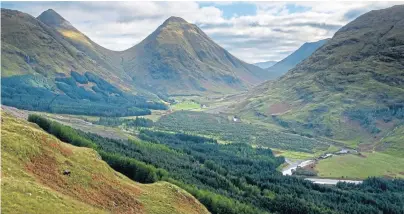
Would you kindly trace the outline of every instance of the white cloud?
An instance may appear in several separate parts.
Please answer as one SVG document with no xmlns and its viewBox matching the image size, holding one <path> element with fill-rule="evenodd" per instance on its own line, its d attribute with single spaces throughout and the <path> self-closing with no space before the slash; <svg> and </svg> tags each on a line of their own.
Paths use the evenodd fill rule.
<svg viewBox="0 0 404 214">
<path fill-rule="evenodd" d="M 107 48 L 114 50 L 124 50 L 138 43 L 151 33 L 166 19 L 171 16 L 179 16 L 190 22 L 198 25 L 220 45 L 226 48 L 234 55 L 247 62 L 254 62 L 270 60 L 280 60 L 295 50 L 305 42 L 309 42 L 331 37 L 339 28 L 358 16 L 373 9 L 385 8 L 398 3 L 394 2 L 326 2 L 258 2 L 254 3 L 257 9 L 255 14 L 241 15 L 235 15 L 230 18 L 224 18 L 223 11 L 219 9 L 221 5 L 215 3 L 210 6 L 202 6 L 196 2 L 43 2 L 15 3 L 15 8 L 36 16 L 48 8 L 52 8 L 68 20 L 78 29 L 87 35 L 94 41 Z M 227 9 L 230 2 L 226 2 Z"/>
</svg>

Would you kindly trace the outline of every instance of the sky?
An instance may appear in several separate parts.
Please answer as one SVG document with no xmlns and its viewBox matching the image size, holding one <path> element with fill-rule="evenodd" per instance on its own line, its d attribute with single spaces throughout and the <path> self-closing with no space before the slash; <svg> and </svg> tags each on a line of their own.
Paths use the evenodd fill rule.
<svg viewBox="0 0 404 214">
<path fill-rule="evenodd" d="M 331 38 L 338 29 L 362 14 L 372 10 L 387 8 L 404 2 L 337 2 L 333 1 L 311 2 L 180 2 L 93 2 L 1 2 L 2 8 L 16 9 L 36 17 L 49 8 L 53 9 L 91 39 L 102 46 L 112 50 L 125 50 L 140 42 L 171 16 L 177 16 L 197 25 L 218 44 L 240 59 L 250 63 L 266 61 L 279 61 L 293 52 L 306 42 L 312 42 L 327 38 Z"/>
</svg>

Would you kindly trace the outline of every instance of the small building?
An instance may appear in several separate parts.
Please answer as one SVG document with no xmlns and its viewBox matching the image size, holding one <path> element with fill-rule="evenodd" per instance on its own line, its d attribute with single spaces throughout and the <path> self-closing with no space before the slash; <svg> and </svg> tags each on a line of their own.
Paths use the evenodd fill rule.
<svg viewBox="0 0 404 214">
<path fill-rule="evenodd" d="M 333 154 L 328 153 L 326 154 L 325 154 L 319 157 L 319 159 L 325 159 L 333 156 Z"/>
</svg>

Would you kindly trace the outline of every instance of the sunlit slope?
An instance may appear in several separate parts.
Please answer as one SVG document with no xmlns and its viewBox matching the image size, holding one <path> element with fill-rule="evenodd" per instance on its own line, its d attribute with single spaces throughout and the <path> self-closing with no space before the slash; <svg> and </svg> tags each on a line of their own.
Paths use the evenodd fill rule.
<svg viewBox="0 0 404 214">
<path fill-rule="evenodd" d="M 76 147 L 62 142 L 41 130 L 35 125 L 2 113 L 2 142 L 1 146 L 2 172 L 1 177 L 2 199 L 1 205 L 3 213 L 53 213 L 57 211 L 65 213 L 189 213 L 209 213 L 198 201 L 185 191 L 169 183 L 161 182 L 146 185 L 134 182 L 109 167 L 94 150 Z M 63 170 L 70 170 L 71 176 L 63 175 Z"/>
<path fill-rule="evenodd" d="M 124 58 L 123 65 L 126 72 L 131 75 L 137 84 L 140 84 L 151 90 L 166 91 L 170 94 L 202 94 L 212 92 L 223 94 L 236 91 L 244 90 L 255 84 L 259 83 L 265 80 L 265 76 L 267 72 L 260 68 L 246 63 L 238 59 L 217 44 L 195 25 L 187 22 L 183 19 L 178 17 L 170 17 L 151 34 L 140 43 L 124 52 Z"/>
<path fill-rule="evenodd" d="M 404 54 L 404 5 L 381 10 L 372 11 L 359 17 L 339 30 L 334 37 L 307 59 L 288 72 L 285 76 L 274 82 L 268 82 L 257 87 L 244 102 L 235 107 L 237 112 L 246 117 L 276 124 L 285 128 L 310 135 L 323 136 L 347 142 L 351 145 L 366 144 L 379 141 L 404 121 Z"/>
<path fill-rule="evenodd" d="M 95 53 L 91 55 L 89 50 L 95 50 L 96 46 L 86 37 L 76 30 L 71 26 L 72 29 L 59 32 L 39 19 L 18 11 L 5 9 L 2 8 L 1 27 L 2 53 L 2 77 L 28 74 L 44 76 L 49 79 L 63 75 L 70 76 L 70 71 L 75 71 L 79 73 L 92 72 L 113 83 L 119 84 L 123 84 L 123 78 L 116 68 L 109 65 L 107 59 L 101 60 L 97 60 Z M 70 39 L 80 42 L 88 46 L 88 52 L 81 46 L 71 42 Z M 50 10 L 43 13 L 51 13 Z"/>
<path fill-rule="evenodd" d="M 89 58 L 95 63 L 112 74 L 108 76 L 104 76 L 104 79 L 112 82 L 116 82 L 122 84 L 130 84 L 131 80 L 129 76 L 123 71 L 121 64 L 121 57 L 119 52 L 109 50 L 102 47 L 93 41 L 77 29 L 55 11 L 51 9 L 49 9 L 40 14 L 37 18 L 39 20 L 46 25 L 60 33 L 65 40 L 71 45 L 81 52 L 84 56 Z"/>
</svg>

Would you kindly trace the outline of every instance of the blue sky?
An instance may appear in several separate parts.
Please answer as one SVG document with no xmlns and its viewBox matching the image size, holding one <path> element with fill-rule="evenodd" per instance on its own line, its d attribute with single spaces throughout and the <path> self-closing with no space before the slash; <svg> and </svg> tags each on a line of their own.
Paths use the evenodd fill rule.
<svg viewBox="0 0 404 214">
<path fill-rule="evenodd" d="M 306 42 L 311 42 L 332 37 L 337 30 L 360 15 L 371 10 L 386 8 L 404 2 L 338 2 L 325 1 L 321 2 L 1 2 L 2 7 L 19 10 L 30 14 L 36 17 L 43 11 L 52 8 L 66 19 L 74 26 L 100 45 L 113 50 L 124 50 L 138 43 L 151 33 L 170 16 L 180 16 L 189 22 L 197 24 L 200 28 L 216 42 L 237 57 L 247 62 L 251 63 L 264 61 L 281 60 Z"/>
</svg>

